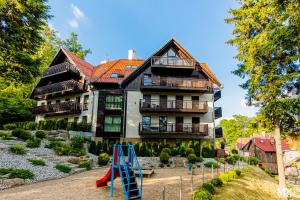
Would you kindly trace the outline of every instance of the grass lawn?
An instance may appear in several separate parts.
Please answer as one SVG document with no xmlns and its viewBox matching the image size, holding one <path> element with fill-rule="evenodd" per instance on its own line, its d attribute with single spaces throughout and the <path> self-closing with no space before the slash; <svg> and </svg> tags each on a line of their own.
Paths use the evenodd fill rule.
<svg viewBox="0 0 300 200">
<path fill-rule="evenodd" d="M 218 189 L 216 194 L 213 199 L 216 200 L 278 200 L 282 199 L 277 195 L 277 185 L 276 181 L 260 169 L 261 168 L 254 167 L 250 167 L 243 170 L 242 177 L 234 180 L 226 184 L 222 187 Z"/>
</svg>

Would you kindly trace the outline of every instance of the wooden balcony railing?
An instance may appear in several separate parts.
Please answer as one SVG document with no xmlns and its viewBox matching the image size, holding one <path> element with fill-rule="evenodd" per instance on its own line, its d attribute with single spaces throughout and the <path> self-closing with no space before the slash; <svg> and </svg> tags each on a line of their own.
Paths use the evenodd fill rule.
<svg viewBox="0 0 300 200">
<path fill-rule="evenodd" d="M 152 100 L 141 99 L 140 102 L 140 112 L 179 112 L 200 113 L 204 113 L 208 112 L 208 107 L 207 102 L 203 102 L 188 100 L 156 100 L 150 99 Z"/>
<path fill-rule="evenodd" d="M 212 92 L 213 88 L 213 87 L 212 83 L 206 80 L 193 79 L 187 78 L 180 78 L 160 77 L 153 77 L 151 78 L 143 78 L 141 82 L 141 89 L 157 89 L 182 90 L 190 90 L 197 91 Z"/>
<path fill-rule="evenodd" d="M 77 70 L 75 66 L 70 63 L 66 62 L 56 65 L 52 66 L 48 68 L 44 71 L 43 77 L 47 77 L 66 72 L 70 72 L 76 74 L 80 74 L 78 70 Z"/>
<path fill-rule="evenodd" d="M 83 84 L 78 82 L 78 81 L 71 79 L 73 80 L 69 80 L 61 82 L 50 84 L 45 86 L 39 87 L 34 90 L 34 96 L 36 97 L 42 95 L 42 96 L 57 93 L 66 92 L 68 91 L 73 93 L 74 92 L 78 92 L 83 91 Z"/>
<path fill-rule="evenodd" d="M 71 114 L 78 114 L 80 113 L 82 109 L 82 105 L 78 103 L 74 102 L 63 102 L 61 103 L 45 105 L 38 106 L 32 109 L 31 112 L 34 114 L 45 114 L 55 116 L 53 115 Z"/>
<path fill-rule="evenodd" d="M 203 136 L 208 136 L 208 124 L 202 124 L 196 123 L 198 124 L 186 123 L 169 123 L 164 125 L 160 124 L 146 124 L 140 123 L 139 126 L 139 131 L 140 135 L 152 133 L 171 133 L 169 134 L 176 133 L 180 133 L 195 134 Z"/>
<path fill-rule="evenodd" d="M 195 64 L 195 60 L 193 59 L 184 58 L 172 57 L 165 57 L 153 56 L 151 59 L 151 65 L 154 66 L 156 65 L 161 66 L 167 66 L 185 68 L 194 68 Z"/>
</svg>

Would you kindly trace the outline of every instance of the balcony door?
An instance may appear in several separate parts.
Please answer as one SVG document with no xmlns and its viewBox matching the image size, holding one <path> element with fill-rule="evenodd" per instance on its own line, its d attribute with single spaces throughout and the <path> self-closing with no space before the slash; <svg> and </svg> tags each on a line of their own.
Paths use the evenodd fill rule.
<svg viewBox="0 0 300 200">
<path fill-rule="evenodd" d="M 176 96 L 176 109 L 182 109 L 183 107 L 183 96 Z"/>
<path fill-rule="evenodd" d="M 160 95 L 160 108 L 163 109 L 167 108 L 167 95 Z"/>
<path fill-rule="evenodd" d="M 168 124 L 167 120 L 167 116 L 159 116 L 159 132 L 167 132 L 167 124 Z"/>
<path fill-rule="evenodd" d="M 200 131 L 200 118 L 198 117 L 192 117 L 192 132 L 195 133 L 199 133 Z"/>
<path fill-rule="evenodd" d="M 177 132 L 183 132 L 183 117 L 176 117 L 175 121 L 176 131 Z"/>
<path fill-rule="evenodd" d="M 192 109 L 194 110 L 198 110 L 199 108 L 199 96 L 192 96 Z"/>
<path fill-rule="evenodd" d="M 145 95 L 144 93 L 143 98 L 143 106 L 142 104 L 143 108 L 151 108 L 151 95 Z"/>
</svg>

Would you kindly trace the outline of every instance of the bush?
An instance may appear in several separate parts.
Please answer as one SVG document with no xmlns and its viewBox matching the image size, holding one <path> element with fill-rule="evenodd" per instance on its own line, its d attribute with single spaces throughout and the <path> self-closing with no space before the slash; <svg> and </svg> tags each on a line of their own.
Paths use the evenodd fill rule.
<svg viewBox="0 0 300 200">
<path fill-rule="evenodd" d="M 226 183 L 230 181 L 230 179 L 227 173 L 223 173 L 219 175 L 219 177 L 223 183 Z"/>
<path fill-rule="evenodd" d="M 249 164 L 252 165 L 256 165 L 260 162 L 259 161 L 257 158 L 253 157 L 245 157 L 243 160 Z"/>
<path fill-rule="evenodd" d="M 2 127 L 6 130 L 13 130 L 17 128 L 18 127 L 14 124 L 10 123 L 8 124 L 6 124 Z"/>
<path fill-rule="evenodd" d="M 12 144 L 14 145 L 10 146 L 9 150 L 13 153 L 15 154 L 22 155 L 26 154 L 27 150 L 26 151 L 25 147 L 20 144 Z"/>
<path fill-rule="evenodd" d="M 192 198 L 192 200 L 212 200 L 212 195 L 206 191 L 205 190 L 201 190 L 195 193 L 194 194 Z"/>
<path fill-rule="evenodd" d="M 36 159 L 26 159 L 30 162 L 31 162 L 32 165 L 37 166 L 45 166 L 46 165 L 44 160 Z"/>
<path fill-rule="evenodd" d="M 210 183 L 203 183 L 203 186 L 202 184 L 201 189 L 203 189 L 211 194 L 214 194 L 215 192 L 215 190 L 212 184 Z"/>
<path fill-rule="evenodd" d="M 10 132 L 4 132 L 0 131 L 0 138 L 4 139 L 2 140 L 7 140 L 8 139 L 12 136 Z"/>
<path fill-rule="evenodd" d="M 146 157 L 147 151 L 146 144 L 143 142 L 140 147 L 139 151 L 139 155 L 142 157 Z"/>
<path fill-rule="evenodd" d="M 203 147 L 202 150 L 202 156 L 205 158 L 213 158 L 214 156 L 214 151 L 213 147 L 207 146 L 205 147 Z"/>
<path fill-rule="evenodd" d="M 187 158 L 189 163 L 195 164 L 194 163 L 196 162 L 197 158 L 197 157 L 194 153 L 190 153 L 192 154 L 189 154 Z"/>
<path fill-rule="evenodd" d="M 223 184 L 222 180 L 219 178 L 215 178 L 211 180 L 211 184 L 214 186 L 222 186 Z"/>
<path fill-rule="evenodd" d="M 242 172 L 241 171 L 241 170 L 236 169 L 235 172 L 238 178 L 239 177 L 240 177 Z"/>
<path fill-rule="evenodd" d="M 229 158 L 228 156 L 226 160 L 227 162 L 227 163 L 231 165 L 235 165 L 237 160 L 236 160 L 234 156 L 229 156 Z"/>
<path fill-rule="evenodd" d="M 95 141 L 91 141 L 90 145 L 89 146 L 89 151 L 88 149 L 89 153 L 96 155 L 97 155 L 97 149 L 96 142 Z"/>
<path fill-rule="evenodd" d="M 238 151 L 235 149 L 233 149 L 231 150 L 232 154 L 238 154 Z"/>
<path fill-rule="evenodd" d="M 171 155 L 171 151 L 170 148 L 164 148 L 163 147 L 162 152 L 165 152 L 169 155 Z"/>
<path fill-rule="evenodd" d="M 98 158 L 98 164 L 103 165 L 107 165 L 110 160 L 110 156 L 106 153 L 101 153 Z"/>
<path fill-rule="evenodd" d="M 33 179 L 34 177 L 34 173 L 29 170 L 22 169 L 6 168 L 0 168 L 0 174 L 4 175 L 6 174 L 10 174 L 9 177 L 10 178 L 14 178 L 29 179 Z"/>
<path fill-rule="evenodd" d="M 190 148 L 187 148 L 186 151 L 186 156 L 188 156 L 190 154 L 195 154 L 195 153 L 194 149 Z"/>
<path fill-rule="evenodd" d="M 36 131 L 35 136 L 38 138 L 42 139 L 46 138 L 46 133 L 43 131 Z"/>
<path fill-rule="evenodd" d="M 233 170 L 231 170 L 227 172 L 228 175 L 230 180 L 236 178 L 236 172 Z"/>
<path fill-rule="evenodd" d="M 160 162 L 164 164 L 167 164 L 168 163 L 170 158 L 169 154 L 165 151 L 162 151 L 160 154 Z"/>
<path fill-rule="evenodd" d="M 19 138 L 21 134 L 21 132 L 25 131 L 25 130 L 18 128 L 14 129 L 12 132 L 12 136 Z"/>
<path fill-rule="evenodd" d="M 13 130 L 12 133 L 13 136 L 19 138 L 23 140 L 26 140 L 32 137 L 31 133 L 30 132 L 23 129 L 17 128 Z"/>
<path fill-rule="evenodd" d="M 81 149 L 75 148 L 73 148 L 69 146 L 68 146 L 64 148 L 67 149 L 65 150 L 69 149 L 69 155 L 78 157 L 80 156 L 84 156 L 86 153 L 84 148 L 79 148 Z"/>
<path fill-rule="evenodd" d="M 26 147 L 33 148 L 38 148 L 39 147 L 41 143 L 41 139 L 33 137 L 32 137 L 28 140 L 27 141 Z"/>
<path fill-rule="evenodd" d="M 209 168 L 213 167 L 214 169 L 219 168 L 219 165 L 216 163 L 211 161 L 209 162 L 204 163 L 204 166 L 208 168 Z"/>
<path fill-rule="evenodd" d="M 75 136 L 71 138 L 71 144 L 70 144 L 72 148 L 79 149 L 83 148 L 83 143 L 84 145 L 85 139 L 81 136 Z"/>
<path fill-rule="evenodd" d="M 203 158 L 201 157 L 197 157 L 196 160 L 196 162 L 203 162 Z"/>
<path fill-rule="evenodd" d="M 71 149 L 72 148 L 68 145 L 64 143 L 63 144 L 62 142 L 60 146 L 55 146 L 53 149 L 56 154 L 60 156 L 65 155 L 70 155 Z M 58 144 L 60 144 L 59 142 Z"/>
<path fill-rule="evenodd" d="M 80 168 L 84 168 L 88 170 L 92 169 L 91 168 L 91 163 L 88 161 L 80 161 L 79 165 L 77 166 Z"/>
<path fill-rule="evenodd" d="M 216 158 L 217 161 L 223 164 L 225 164 L 225 160 L 221 158 Z"/>
<path fill-rule="evenodd" d="M 57 164 L 55 167 L 56 169 L 60 171 L 65 173 L 69 173 L 71 170 L 71 169 L 68 165 L 62 164 Z"/>
</svg>

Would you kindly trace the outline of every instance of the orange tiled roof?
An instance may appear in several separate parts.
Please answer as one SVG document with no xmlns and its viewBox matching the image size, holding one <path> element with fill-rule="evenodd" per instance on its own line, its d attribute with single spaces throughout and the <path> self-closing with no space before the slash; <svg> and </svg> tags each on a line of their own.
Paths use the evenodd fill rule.
<svg viewBox="0 0 300 200">
<path fill-rule="evenodd" d="M 90 79 L 91 76 L 94 68 L 94 66 L 80 58 L 73 53 L 67 50 L 62 48 L 62 50 L 69 59 L 74 62 L 74 63 L 84 75 L 85 75 L 87 79 Z"/>
<path fill-rule="evenodd" d="M 118 83 L 122 81 L 126 78 L 134 71 L 144 62 L 144 60 L 138 59 L 131 60 L 127 59 L 117 59 L 119 60 L 110 61 L 99 65 L 94 68 L 91 79 L 94 82 L 109 82 Z M 124 77 L 114 78 L 110 76 L 113 74 L 118 74 L 122 76 Z M 131 68 L 126 66 L 133 66 L 138 67 L 136 68 Z"/>
</svg>

